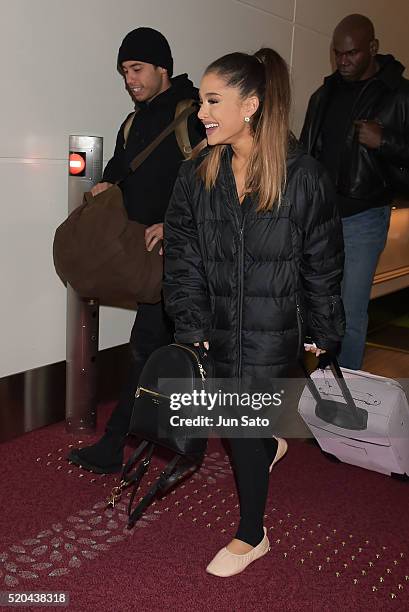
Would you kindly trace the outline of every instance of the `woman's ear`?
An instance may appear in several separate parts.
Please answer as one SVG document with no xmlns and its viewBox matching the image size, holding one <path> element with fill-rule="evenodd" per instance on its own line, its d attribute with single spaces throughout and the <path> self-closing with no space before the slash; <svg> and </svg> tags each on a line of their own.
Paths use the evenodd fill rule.
<svg viewBox="0 0 409 612">
<path fill-rule="evenodd" d="M 259 107 L 259 100 L 257 96 L 252 96 L 248 98 L 247 98 L 244 103 L 243 108 L 245 116 L 252 117 L 257 111 Z"/>
</svg>

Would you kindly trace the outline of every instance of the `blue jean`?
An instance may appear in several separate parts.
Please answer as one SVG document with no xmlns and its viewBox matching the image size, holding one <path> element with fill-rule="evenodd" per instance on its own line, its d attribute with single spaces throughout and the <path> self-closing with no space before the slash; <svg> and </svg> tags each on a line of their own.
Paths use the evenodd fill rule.
<svg viewBox="0 0 409 612">
<path fill-rule="evenodd" d="M 389 206 L 385 206 L 368 210 L 342 219 L 345 254 L 344 276 L 342 286 L 342 297 L 344 305 L 346 318 L 346 329 L 341 351 L 338 360 L 341 366 L 352 369 L 360 369 L 363 361 L 368 321 L 367 311 L 373 279 L 379 257 L 385 247 L 389 226 L 391 210 Z"/>
</svg>

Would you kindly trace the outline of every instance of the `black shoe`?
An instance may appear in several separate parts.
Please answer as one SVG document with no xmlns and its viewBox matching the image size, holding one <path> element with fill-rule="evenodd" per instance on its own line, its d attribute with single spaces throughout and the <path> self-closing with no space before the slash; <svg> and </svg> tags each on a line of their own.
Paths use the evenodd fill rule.
<svg viewBox="0 0 409 612">
<path fill-rule="evenodd" d="M 107 432 L 100 440 L 93 445 L 87 447 L 72 449 L 67 456 L 67 460 L 85 469 L 100 474 L 106 474 L 118 473 L 122 471 L 123 463 L 123 456 L 125 441 L 125 436 L 110 432 Z"/>
</svg>

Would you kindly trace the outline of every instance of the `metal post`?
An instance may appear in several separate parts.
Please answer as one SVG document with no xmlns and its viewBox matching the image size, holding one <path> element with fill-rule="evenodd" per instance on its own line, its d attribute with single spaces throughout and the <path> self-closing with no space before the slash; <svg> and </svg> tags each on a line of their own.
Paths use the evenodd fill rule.
<svg viewBox="0 0 409 612">
<path fill-rule="evenodd" d="M 66 367 L 66 428 L 68 432 L 89 434 L 94 432 L 96 428 L 96 396 L 97 362 L 99 327 L 99 308 L 97 300 L 85 299 L 80 298 L 68 284 L 67 289 Z M 102 174 L 102 163 L 103 141 L 102 137 L 80 136 L 70 136 L 69 141 L 70 158 L 69 162 L 68 213 L 82 203 L 83 194 L 90 190 L 92 186 L 101 180 Z"/>
</svg>

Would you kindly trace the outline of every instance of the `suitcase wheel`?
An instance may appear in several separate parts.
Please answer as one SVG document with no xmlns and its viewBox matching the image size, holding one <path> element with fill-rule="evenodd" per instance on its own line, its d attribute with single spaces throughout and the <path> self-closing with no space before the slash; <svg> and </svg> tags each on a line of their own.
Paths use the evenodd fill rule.
<svg viewBox="0 0 409 612">
<path fill-rule="evenodd" d="M 408 482 L 409 480 L 409 475 L 405 474 L 393 473 L 391 473 L 391 477 L 396 480 L 403 482 Z"/>
</svg>

